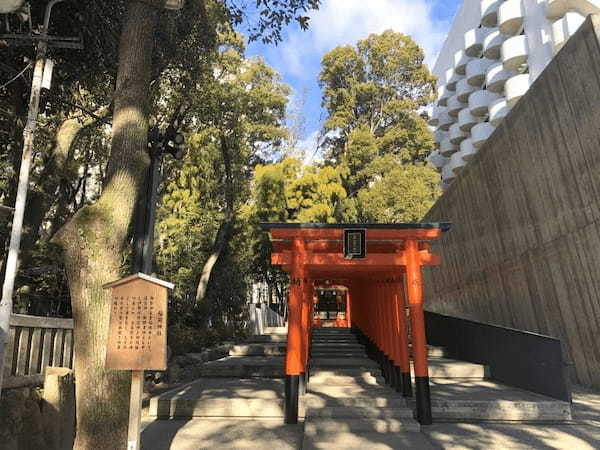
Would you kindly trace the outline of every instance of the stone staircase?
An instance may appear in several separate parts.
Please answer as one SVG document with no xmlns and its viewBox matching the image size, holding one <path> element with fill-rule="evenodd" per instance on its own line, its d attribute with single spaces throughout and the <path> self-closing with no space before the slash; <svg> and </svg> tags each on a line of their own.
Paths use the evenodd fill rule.
<svg viewBox="0 0 600 450">
<path fill-rule="evenodd" d="M 284 329 L 273 329 L 271 334 L 254 336 L 247 343 L 233 346 L 227 357 L 218 360 L 203 363 L 197 372 L 201 376 L 197 380 L 150 399 L 148 417 L 160 419 L 210 419 L 219 418 L 242 419 L 275 419 L 283 421 L 284 413 L 284 369 L 284 359 L 287 336 Z M 304 413 L 301 407 L 300 412 L 302 418 Z"/>
<path fill-rule="evenodd" d="M 392 389 L 385 386 L 377 363 L 368 358 L 363 347 L 349 329 L 320 328 L 313 331 L 309 389 L 304 399 L 306 408 L 303 449 L 320 448 L 364 448 L 364 442 L 376 443 L 382 439 L 395 448 L 405 445 L 410 442 L 412 448 L 430 448 L 426 439 L 420 432 L 420 426 L 413 417 L 413 411 L 401 397 Z"/>
<path fill-rule="evenodd" d="M 290 444 L 292 448 L 350 449 L 355 448 L 431 448 L 413 417 L 414 400 L 405 398 L 385 384 L 379 365 L 366 356 L 365 348 L 348 329 L 314 329 L 309 369 L 310 377 L 307 394 L 300 399 L 300 426 L 293 429 L 299 434 L 297 444 Z M 284 361 L 286 334 L 277 333 L 255 337 L 245 344 L 233 346 L 229 356 L 216 361 L 203 363 L 199 370 L 201 378 L 151 399 L 147 420 L 154 420 L 154 429 L 162 431 L 182 420 L 193 425 L 203 421 L 226 420 L 247 428 L 249 420 L 272 427 L 271 423 L 282 425 L 278 432 L 287 433 L 295 426 L 283 426 L 284 408 Z M 571 418 L 570 404 L 536 394 L 496 383 L 488 379 L 488 370 L 482 365 L 448 359 L 441 348 L 431 347 L 429 351 L 430 379 L 434 422 L 564 422 Z"/>
</svg>

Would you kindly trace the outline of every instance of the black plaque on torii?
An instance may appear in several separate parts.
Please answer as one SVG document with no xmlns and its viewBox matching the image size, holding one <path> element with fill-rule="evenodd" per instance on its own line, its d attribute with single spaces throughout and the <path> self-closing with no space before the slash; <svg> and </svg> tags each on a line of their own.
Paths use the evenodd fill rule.
<svg viewBox="0 0 600 450">
<path fill-rule="evenodd" d="M 366 229 L 344 229 L 344 257 L 348 259 L 362 259 L 366 257 Z"/>
</svg>

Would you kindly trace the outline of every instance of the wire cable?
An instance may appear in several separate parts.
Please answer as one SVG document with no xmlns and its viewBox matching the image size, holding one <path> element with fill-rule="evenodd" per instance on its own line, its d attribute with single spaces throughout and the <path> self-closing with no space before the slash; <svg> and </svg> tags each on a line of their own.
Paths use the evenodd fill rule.
<svg viewBox="0 0 600 450">
<path fill-rule="evenodd" d="M 2 85 L 0 85 L 0 90 L 3 89 L 9 85 L 17 79 L 27 71 L 32 65 L 31 61 L 23 70 L 16 75 L 10 80 L 4 84 Z"/>
</svg>

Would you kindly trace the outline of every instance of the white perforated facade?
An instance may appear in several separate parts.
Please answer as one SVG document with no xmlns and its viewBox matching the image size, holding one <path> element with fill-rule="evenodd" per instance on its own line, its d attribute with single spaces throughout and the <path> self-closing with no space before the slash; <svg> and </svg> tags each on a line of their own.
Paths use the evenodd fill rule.
<svg viewBox="0 0 600 450">
<path fill-rule="evenodd" d="M 429 158 L 430 162 L 440 169 L 442 180 L 442 187 L 447 188 L 481 147 L 510 110 L 519 100 L 571 35 L 577 30 L 588 14 L 600 12 L 600 0 L 465 0 L 458 12 L 448 36 L 432 71 L 437 77 L 437 99 L 432 107 L 430 124 L 435 130 L 436 149 Z"/>
</svg>

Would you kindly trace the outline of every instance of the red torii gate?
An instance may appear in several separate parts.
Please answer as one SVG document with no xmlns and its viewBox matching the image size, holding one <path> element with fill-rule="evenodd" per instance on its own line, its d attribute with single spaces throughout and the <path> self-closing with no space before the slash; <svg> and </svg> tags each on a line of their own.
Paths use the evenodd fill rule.
<svg viewBox="0 0 600 450">
<path fill-rule="evenodd" d="M 290 288 L 288 302 L 288 333 L 285 366 L 285 423 L 297 423 L 299 393 L 304 393 L 307 380 L 312 326 L 312 312 L 315 281 L 329 279 L 348 287 L 353 326 L 369 340 L 381 355 L 384 377 L 405 396 L 412 396 L 409 343 L 405 301 L 406 296 L 410 313 L 410 329 L 416 390 L 417 420 L 422 424 L 432 424 L 423 304 L 422 266 L 439 265 L 440 257 L 430 253 L 429 241 L 437 239 L 451 227 L 449 223 L 382 224 L 324 224 L 262 223 L 262 229 L 269 232 L 273 248 L 271 264 L 279 266 L 290 275 Z M 356 245 L 357 253 L 348 253 L 348 245 Z M 360 242 L 355 239 L 362 235 Z"/>
</svg>

